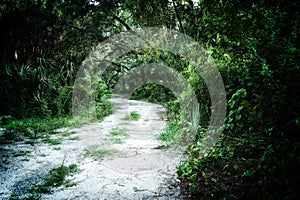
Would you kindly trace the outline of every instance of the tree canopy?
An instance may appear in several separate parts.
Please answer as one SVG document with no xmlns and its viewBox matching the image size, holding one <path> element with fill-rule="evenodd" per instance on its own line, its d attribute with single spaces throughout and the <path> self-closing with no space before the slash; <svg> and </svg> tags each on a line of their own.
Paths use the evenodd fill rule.
<svg viewBox="0 0 300 200">
<path fill-rule="evenodd" d="M 296 0 L 289 1 L 277 0 L 264 1 L 260 0 L 245 1 L 229 0 L 150 0 L 3 0 L 0 4 L 0 60 L 0 95 L 0 115 L 22 119 L 31 117 L 62 116 L 71 114 L 72 94 L 76 74 L 81 64 L 91 50 L 98 44 L 115 34 L 125 31 L 154 26 L 172 29 L 189 36 L 203 46 L 211 54 L 222 76 L 226 89 L 227 103 L 227 116 L 221 137 L 212 151 L 204 157 L 200 157 L 201 139 L 206 130 L 210 114 L 210 103 L 208 91 L 200 75 L 181 57 L 160 49 L 147 49 L 129 53 L 119 59 L 122 66 L 112 64 L 105 75 L 103 83 L 99 83 L 97 101 L 100 102 L 103 95 L 110 92 L 117 80 L 125 73 L 143 63 L 158 62 L 164 63 L 179 71 L 191 84 L 201 105 L 199 112 L 199 126 L 196 139 L 187 149 L 188 159 L 178 167 L 177 173 L 184 188 L 193 195 L 209 199 L 294 199 L 299 198 L 299 174 L 297 169 L 299 165 L 300 95 L 300 2 Z M 149 84 L 135 91 L 133 98 L 141 98 L 163 103 L 169 108 L 169 117 L 180 124 L 178 102 L 169 89 L 153 84 Z"/>
</svg>

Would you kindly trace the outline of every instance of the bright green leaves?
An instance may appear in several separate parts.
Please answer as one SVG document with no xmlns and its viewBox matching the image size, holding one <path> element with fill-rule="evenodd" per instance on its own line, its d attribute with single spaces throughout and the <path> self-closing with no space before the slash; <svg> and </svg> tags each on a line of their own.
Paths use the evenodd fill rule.
<svg viewBox="0 0 300 200">
<path fill-rule="evenodd" d="M 122 119 L 126 120 L 133 121 L 138 121 L 140 119 L 141 115 L 136 111 L 131 111 L 129 115 L 125 116 L 126 117 Z"/>
<path fill-rule="evenodd" d="M 198 171 L 200 171 L 201 167 L 200 159 L 195 159 L 191 160 L 187 161 L 189 162 L 183 163 L 178 167 L 177 172 L 178 176 L 184 177 L 188 179 L 190 182 L 195 183 L 197 181 L 198 177 Z"/>
<path fill-rule="evenodd" d="M 178 136 L 180 128 L 179 122 L 175 120 L 174 120 L 170 122 L 169 121 L 167 128 L 161 133 L 160 134 L 158 137 L 158 139 L 164 142 L 169 143 L 173 142 Z"/>
<path fill-rule="evenodd" d="M 255 170 L 249 170 L 245 171 L 242 175 L 242 176 L 246 176 L 247 177 L 252 176 L 255 172 Z"/>
<path fill-rule="evenodd" d="M 231 109 L 232 108 L 233 108 L 240 99 L 241 98 L 245 98 L 247 94 L 246 90 L 243 88 L 238 90 L 232 95 L 232 97 L 229 101 L 228 103 Z"/>
<path fill-rule="evenodd" d="M 228 103 L 230 110 L 226 120 L 225 128 L 230 129 L 234 129 L 237 125 L 237 127 L 242 128 L 244 127 L 244 123 L 242 118 L 245 113 L 243 113 L 244 106 L 247 105 L 247 101 L 245 100 L 244 100 L 247 94 L 246 90 L 244 89 L 239 89 L 234 93 Z"/>
</svg>

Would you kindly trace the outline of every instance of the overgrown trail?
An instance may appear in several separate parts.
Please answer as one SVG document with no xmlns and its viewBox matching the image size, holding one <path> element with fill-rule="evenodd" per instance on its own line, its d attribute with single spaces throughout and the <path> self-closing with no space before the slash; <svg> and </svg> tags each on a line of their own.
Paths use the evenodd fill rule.
<svg viewBox="0 0 300 200">
<path fill-rule="evenodd" d="M 74 133 L 66 137 L 58 133 L 52 136 L 52 138 L 58 138 L 62 140 L 61 144 L 52 146 L 41 142 L 36 143 L 34 146 L 21 142 L 8 145 L 2 145 L 1 150 L 1 154 L 2 162 L 0 170 L 1 189 L 0 190 L 0 199 L 8 198 L 13 194 L 25 197 L 27 189 L 31 186 L 40 182 L 43 176 L 53 168 L 62 165 L 78 164 L 80 171 L 69 178 L 75 185 L 69 187 L 61 186 L 53 189 L 53 193 L 47 194 L 42 194 L 41 199 L 181 199 L 179 188 L 174 187 L 174 178 L 176 167 L 180 160 L 180 153 L 173 149 L 160 148 L 162 144 L 156 139 L 157 135 L 166 127 L 166 121 L 161 118 L 159 114 L 166 111 L 162 106 L 141 101 L 136 101 L 119 98 L 110 99 L 114 105 L 115 113 L 105 118 L 103 122 L 90 124 L 76 129 L 61 129 L 57 132 L 72 132 Z M 33 151 L 25 156 L 13 157 L 12 151 Z M 136 116 L 129 115 L 134 113 Z"/>
</svg>

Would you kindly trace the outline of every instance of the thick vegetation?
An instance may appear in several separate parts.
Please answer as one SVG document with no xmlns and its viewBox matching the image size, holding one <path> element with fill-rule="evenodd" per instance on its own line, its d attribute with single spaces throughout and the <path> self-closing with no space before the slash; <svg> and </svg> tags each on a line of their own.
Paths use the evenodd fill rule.
<svg viewBox="0 0 300 200">
<path fill-rule="evenodd" d="M 210 199 L 296 199 L 300 196 L 298 183 L 300 179 L 298 171 L 299 166 L 300 92 L 300 3 L 296 0 L 289 1 L 277 0 L 266 1 L 206 0 L 197 1 L 187 0 L 150 0 L 104 0 L 100 1 L 52 0 L 20 0 L 8 1 L 0 2 L 0 23 L 1 27 L 0 44 L 0 76 L 1 80 L 0 89 L 1 98 L 0 105 L 1 127 L 6 128 L 5 136 L 11 141 L 10 137 L 15 133 L 23 132 L 22 137 L 36 138 L 36 134 L 45 133 L 51 129 L 68 123 L 64 119 L 71 115 L 72 94 L 76 73 L 88 53 L 98 44 L 110 36 L 126 30 L 134 30 L 139 27 L 152 26 L 165 27 L 176 30 L 191 37 L 200 44 L 211 54 L 221 74 L 226 87 L 227 103 L 227 116 L 222 134 L 214 149 L 205 156 L 201 155 L 202 144 L 201 139 L 206 132 L 210 116 L 210 104 L 209 95 L 204 82 L 193 66 L 181 57 L 160 49 L 146 49 L 128 53 L 120 58 L 117 63 L 112 63 L 97 88 L 96 103 L 97 118 L 101 119 L 111 112 L 111 106 L 106 100 L 119 78 L 130 70 L 142 64 L 151 63 L 162 63 L 180 72 L 191 85 L 197 96 L 200 106 L 193 120 L 197 135 L 195 141 L 187 149 L 188 159 L 179 166 L 177 172 L 183 187 L 194 196 Z M 181 135 L 180 124 L 185 123 L 181 115 L 178 100 L 168 88 L 155 84 L 147 84 L 135 90 L 132 98 L 145 99 L 164 104 L 168 109 L 169 126 L 159 139 L 170 142 Z M 51 126 L 44 125 L 44 119 L 49 119 Z M 128 119 L 135 120 L 140 117 L 133 114 Z M 107 152 L 97 152 L 98 158 Z M 141 74 L 142 79 L 146 74 Z"/>
</svg>

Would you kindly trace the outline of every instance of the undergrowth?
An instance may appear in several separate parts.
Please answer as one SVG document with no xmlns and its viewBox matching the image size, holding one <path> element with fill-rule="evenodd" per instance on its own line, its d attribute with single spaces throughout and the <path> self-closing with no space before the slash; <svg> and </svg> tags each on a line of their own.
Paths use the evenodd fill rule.
<svg viewBox="0 0 300 200">
<path fill-rule="evenodd" d="M 62 117 L 46 118 L 31 118 L 23 119 L 19 120 L 9 116 L 9 120 L 2 121 L 1 126 L 4 130 L 4 134 L 0 138 L 0 143 L 9 143 L 17 141 L 22 141 L 26 139 L 27 143 L 28 142 L 34 143 L 34 139 L 43 138 L 50 136 L 51 134 L 55 134 L 54 130 L 58 128 L 65 127 L 73 126 L 73 121 L 71 116 L 60 116 Z"/>
<path fill-rule="evenodd" d="M 178 135 L 180 126 L 177 121 L 172 121 L 170 122 L 169 122 L 165 130 L 158 135 L 157 139 L 166 143 L 170 143 L 174 141 Z"/>
<path fill-rule="evenodd" d="M 31 186 L 25 194 L 12 194 L 10 198 L 10 199 L 14 200 L 21 199 L 41 199 L 41 195 L 43 194 L 47 194 L 52 192 L 53 188 L 62 186 L 66 187 L 70 187 L 75 185 L 76 183 L 73 182 L 69 180 L 66 180 L 68 176 L 71 176 L 76 173 L 80 171 L 76 164 L 72 164 L 68 166 L 64 166 L 64 164 L 62 164 L 62 165 L 56 168 L 51 169 L 47 175 L 45 177 L 41 183 L 37 184 Z"/>
</svg>

